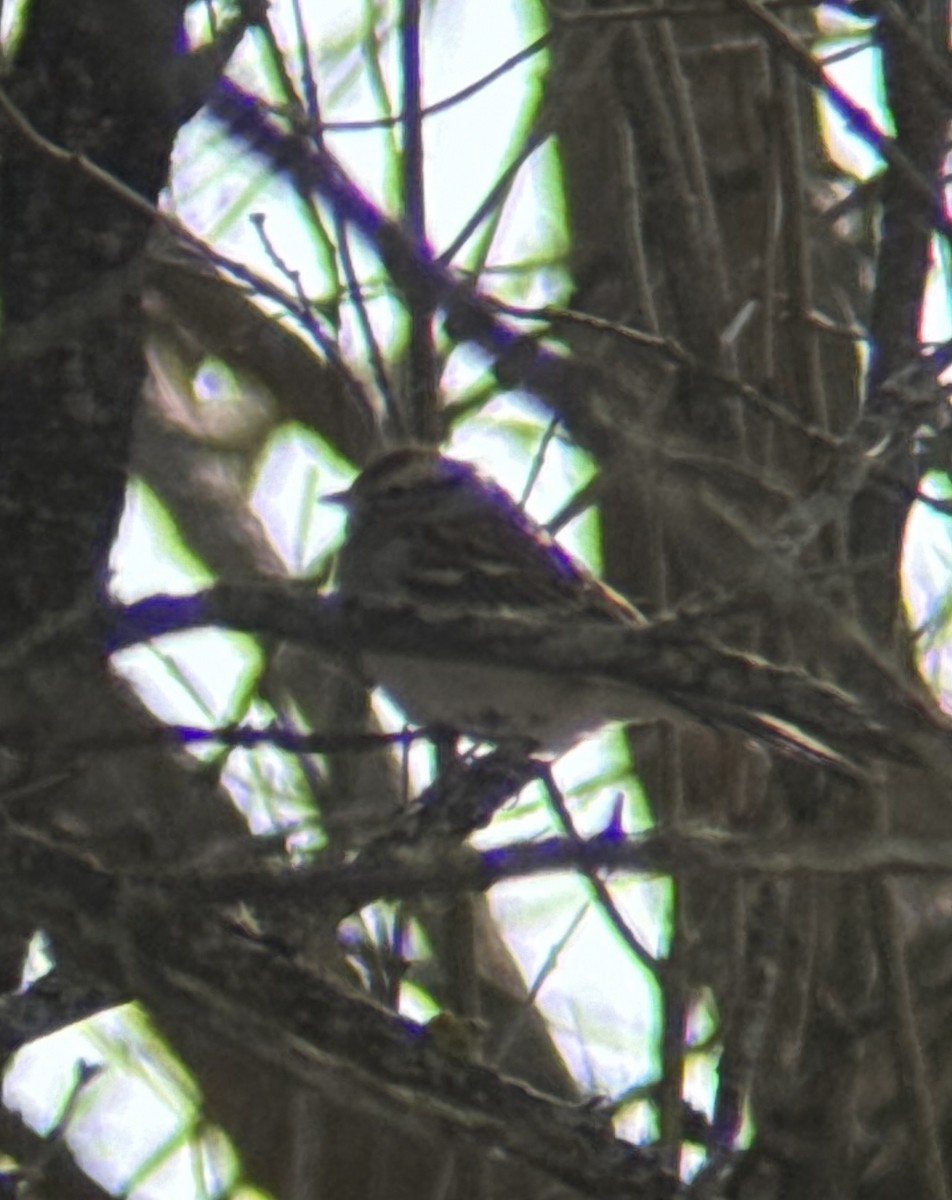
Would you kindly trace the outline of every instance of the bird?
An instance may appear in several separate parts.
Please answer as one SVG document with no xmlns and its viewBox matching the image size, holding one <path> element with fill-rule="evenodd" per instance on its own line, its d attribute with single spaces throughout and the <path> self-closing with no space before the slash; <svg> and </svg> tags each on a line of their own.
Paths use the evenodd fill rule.
<svg viewBox="0 0 952 1200">
<path fill-rule="evenodd" d="M 434 622 L 467 617 L 531 619 L 553 630 L 575 623 L 646 631 L 651 624 L 640 610 L 581 565 L 499 485 L 469 463 L 445 455 L 434 445 L 410 445 L 392 449 L 371 462 L 345 491 L 323 497 L 344 507 L 348 518 L 336 566 L 336 587 L 344 603 L 398 614 L 408 611 Z M 870 733 L 860 706 L 831 685 L 720 644 L 700 633 L 687 649 L 677 629 L 664 661 L 685 664 L 666 678 L 647 670 L 648 685 L 576 670 L 536 670 L 500 661 L 498 647 L 483 660 L 439 658 L 427 645 L 401 652 L 370 650 L 361 656 L 368 677 L 392 696 L 411 723 L 495 743 L 513 744 L 556 757 L 589 733 L 613 722 L 718 724 L 853 773 L 852 761 L 824 741 L 822 719 L 840 722 L 845 736 L 866 743 Z"/>
<path fill-rule="evenodd" d="M 500 486 L 470 464 L 441 454 L 435 447 L 414 445 L 392 450 L 369 464 L 347 491 L 324 497 L 345 507 L 348 522 L 337 562 L 337 588 L 342 599 L 369 607 L 410 608 L 439 617 L 470 615 L 609 622 L 635 629 L 646 624 L 644 614 L 582 566 Z M 446 661 L 433 658 L 422 646 L 420 655 L 377 653 L 365 655 L 364 666 L 374 682 L 385 688 L 412 722 L 483 740 L 517 742 L 536 749 L 561 753 L 586 733 L 612 721 L 645 717 L 646 699 L 628 687 L 607 681 L 519 669 L 498 662 Z M 663 702 L 648 704 L 666 712 Z"/>
</svg>

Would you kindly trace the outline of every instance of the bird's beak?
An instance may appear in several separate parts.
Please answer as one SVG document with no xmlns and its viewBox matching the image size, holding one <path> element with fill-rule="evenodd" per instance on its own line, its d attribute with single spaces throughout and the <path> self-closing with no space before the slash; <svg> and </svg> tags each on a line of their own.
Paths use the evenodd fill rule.
<svg viewBox="0 0 952 1200">
<path fill-rule="evenodd" d="M 338 505 L 346 508 L 350 503 L 352 499 L 351 489 L 349 488 L 339 492 L 328 493 L 320 497 L 320 502 Z"/>
</svg>

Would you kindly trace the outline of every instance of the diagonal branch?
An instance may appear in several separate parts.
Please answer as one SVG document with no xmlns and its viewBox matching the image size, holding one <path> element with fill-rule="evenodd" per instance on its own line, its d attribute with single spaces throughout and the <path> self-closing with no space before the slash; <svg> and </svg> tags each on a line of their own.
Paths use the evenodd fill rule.
<svg viewBox="0 0 952 1200">
<path fill-rule="evenodd" d="M 863 774 L 856 760 L 922 763 L 924 747 L 947 753 L 952 749 L 952 731 L 943 715 L 856 635 L 853 651 L 864 658 L 879 686 L 859 696 L 820 680 L 801 668 L 781 665 L 726 646 L 707 635 L 695 620 L 671 618 L 638 629 L 597 622 L 566 623 L 557 615 L 547 618 L 469 613 L 451 617 L 423 608 L 360 606 L 310 594 L 292 586 L 220 586 L 189 597 L 156 596 L 109 614 L 102 631 L 112 651 L 170 632 L 212 625 L 280 636 L 335 655 L 359 656 L 364 651 L 403 653 L 436 661 L 476 661 L 543 674 L 611 681 L 643 697 L 646 719 L 691 720 L 735 729 L 764 741 L 800 751 L 850 775 Z"/>
<path fill-rule="evenodd" d="M 7 884 L 0 896 L 0 920 L 21 904 L 37 914 L 63 949 L 63 969 L 77 979 L 85 972 L 123 995 L 133 995 L 161 1020 L 187 1022 L 309 1087 L 362 1095 L 400 1121 L 443 1121 L 454 1133 L 526 1162 L 551 1177 L 601 1200 L 670 1195 L 671 1185 L 649 1153 L 613 1136 L 609 1117 L 592 1108 L 553 1100 L 475 1063 L 445 1054 L 425 1027 L 387 1011 L 356 990 L 316 974 L 264 942 L 256 941 L 181 886 L 181 879 L 137 883 L 104 870 L 89 859 L 12 825 L 0 847 L 0 869 Z"/>
</svg>

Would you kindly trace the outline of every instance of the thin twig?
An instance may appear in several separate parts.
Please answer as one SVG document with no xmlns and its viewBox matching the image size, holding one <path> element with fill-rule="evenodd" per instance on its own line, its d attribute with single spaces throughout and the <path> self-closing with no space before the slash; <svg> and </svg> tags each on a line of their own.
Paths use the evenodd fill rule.
<svg viewBox="0 0 952 1200">
<path fill-rule="evenodd" d="M 443 99 L 420 109 L 420 116 L 424 119 L 448 110 L 470 98 L 506 74 L 522 62 L 539 53 L 549 45 L 553 35 L 549 32 L 514 54 L 478 80 Z M 328 121 L 322 123 L 321 128 L 327 132 L 360 132 L 396 127 L 404 122 L 404 113 L 400 113 L 384 117 L 364 120 Z"/>
<path fill-rule="evenodd" d="M 805 315 L 814 309 L 814 286 L 804 202 L 807 187 L 802 158 L 805 139 L 800 121 L 793 69 L 789 63 L 777 63 L 777 93 L 781 147 L 778 164 L 785 207 L 783 228 L 786 270 L 793 319 L 787 328 L 791 344 L 788 360 L 792 368 L 798 393 L 798 410 L 808 412 L 810 423 L 829 430 L 829 419 L 816 328 L 806 322 Z"/>
<path fill-rule="evenodd" d="M 596 872 L 582 869 L 599 907 L 635 959 L 657 979 L 661 967 L 658 961 L 641 943 L 630 928 L 607 887 Z M 549 769 L 543 766 L 539 776 L 543 784 L 553 813 L 559 825 L 570 840 L 581 844 L 582 840 L 576 829 L 564 799 Z"/>
<path fill-rule="evenodd" d="M 402 143 L 401 166 L 403 220 L 411 239 L 418 245 L 426 244 L 426 217 L 422 113 L 421 0 L 402 0 L 399 43 L 400 47 L 402 101 Z M 425 442 L 436 442 L 439 436 L 436 358 L 433 331 L 434 306 L 425 297 L 408 297 L 407 312 L 409 327 L 405 389 L 408 431 L 413 438 Z"/>
<path fill-rule="evenodd" d="M 337 246 L 336 255 L 339 259 L 344 281 L 369 358 L 375 383 L 385 409 L 395 429 L 402 429 L 402 418 L 393 396 L 384 360 L 368 313 L 350 249 L 347 226 L 335 208 L 332 213 Z M 292 124 L 303 130 L 311 126 L 314 142 L 319 151 L 325 149 L 320 123 L 320 101 L 313 76 L 305 75 L 310 79 L 307 110 L 303 105 L 291 79 L 276 37 L 269 21 L 265 20 L 262 26 L 272 65 L 277 72 L 292 119 Z M 293 182 L 310 223 L 324 247 L 328 260 L 334 262 L 334 247 L 323 226 L 323 222 L 312 193 L 294 176 Z"/>
</svg>

